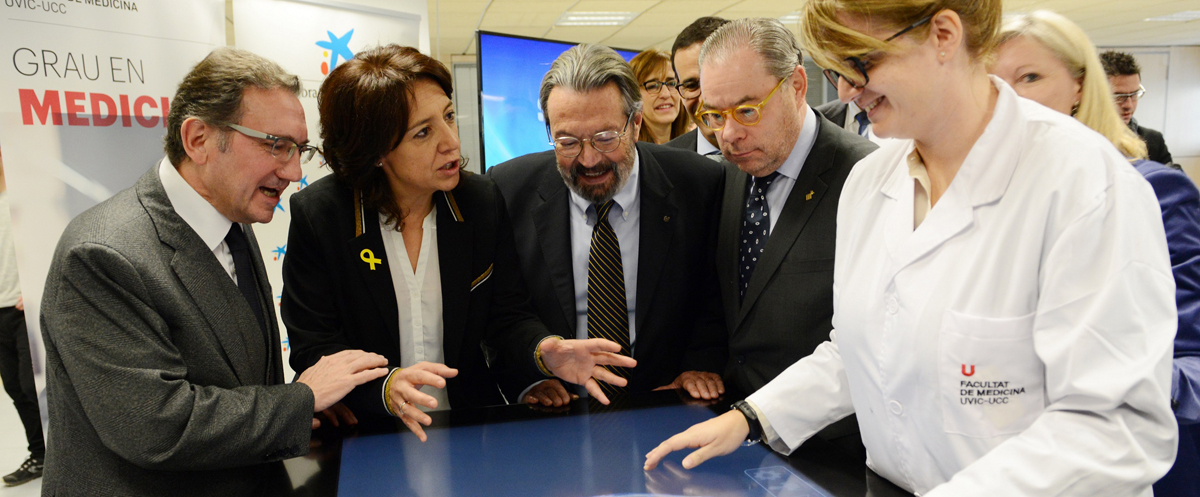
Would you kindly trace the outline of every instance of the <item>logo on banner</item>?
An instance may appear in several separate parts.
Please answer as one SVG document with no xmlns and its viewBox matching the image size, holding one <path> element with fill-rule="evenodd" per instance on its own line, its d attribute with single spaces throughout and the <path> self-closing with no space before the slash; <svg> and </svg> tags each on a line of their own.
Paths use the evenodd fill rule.
<svg viewBox="0 0 1200 497">
<path fill-rule="evenodd" d="M 344 60 L 350 60 L 355 56 L 348 46 L 354 30 L 352 29 L 341 36 L 337 36 L 331 31 L 327 31 L 328 40 L 317 41 L 316 45 L 324 49 L 323 56 L 328 57 L 328 61 L 322 62 L 321 67 L 321 73 L 326 76 L 337 66 L 339 59 Z"/>
</svg>

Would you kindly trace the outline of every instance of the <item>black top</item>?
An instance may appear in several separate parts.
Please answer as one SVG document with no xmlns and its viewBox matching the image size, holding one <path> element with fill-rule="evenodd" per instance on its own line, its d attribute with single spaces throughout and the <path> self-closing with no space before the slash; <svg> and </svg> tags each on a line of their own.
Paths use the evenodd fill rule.
<svg viewBox="0 0 1200 497">
<path fill-rule="evenodd" d="M 1148 159 L 1166 165 L 1172 164 L 1173 159 L 1166 145 L 1162 133 L 1158 131 L 1138 125 L 1136 118 L 1131 118 L 1129 125 L 1130 129 L 1137 133 L 1147 145 L 1148 153 Z"/>
</svg>

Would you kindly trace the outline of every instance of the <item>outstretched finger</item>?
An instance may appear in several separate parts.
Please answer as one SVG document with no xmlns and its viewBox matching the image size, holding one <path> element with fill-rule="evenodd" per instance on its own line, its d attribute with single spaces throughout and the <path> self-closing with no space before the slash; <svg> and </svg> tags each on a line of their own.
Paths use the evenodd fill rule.
<svg viewBox="0 0 1200 497">
<path fill-rule="evenodd" d="M 410 367 L 409 369 L 416 369 L 434 374 L 446 378 L 452 378 L 458 375 L 458 370 L 440 363 L 424 362 L 420 362 Z"/>
<path fill-rule="evenodd" d="M 620 387 L 624 387 L 628 384 L 628 380 L 612 372 L 605 368 L 596 365 L 592 370 L 592 375 L 595 380 L 604 381 L 607 383 Z"/>
<path fill-rule="evenodd" d="M 419 369 L 412 368 L 408 368 L 400 373 L 402 378 L 415 385 L 429 385 L 438 388 L 444 388 L 446 384 L 446 378 L 435 373 Z"/>
<path fill-rule="evenodd" d="M 438 406 L 437 400 L 431 396 L 422 392 L 413 386 L 401 384 L 398 388 L 401 395 L 401 400 L 406 401 L 413 405 L 421 405 L 435 410 Z"/>
<path fill-rule="evenodd" d="M 617 353 L 605 352 L 596 352 L 592 354 L 592 358 L 595 364 L 616 366 L 628 368 L 636 367 L 637 361 L 631 357 Z"/>
<path fill-rule="evenodd" d="M 420 424 L 413 420 L 407 417 L 401 417 L 401 419 L 406 426 L 415 434 L 416 434 L 421 442 L 427 441 L 427 437 L 423 429 Z"/>
<path fill-rule="evenodd" d="M 604 405 L 611 403 L 600 387 L 596 380 L 592 378 L 588 378 L 583 385 L 591 396 Z"/>
</svg>

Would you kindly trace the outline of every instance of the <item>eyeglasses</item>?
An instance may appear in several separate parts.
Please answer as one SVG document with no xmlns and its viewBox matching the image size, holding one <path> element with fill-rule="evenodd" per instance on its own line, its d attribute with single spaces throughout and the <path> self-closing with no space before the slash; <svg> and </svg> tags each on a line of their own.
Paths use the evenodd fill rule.
<svg viewBox="0 0 1200 497">
<path fill-rule="evenodd" d="M 866 86 L 869 81 L 869 77 L 867 73 L 870 68 L 869 63 L 856 56 L 852 56 L 845 59 L 858 74 L 854 77 L 844 75 L 837 71 L 832 69 L 824 69 L 823 73 L 827 80 L 836 88 L 839 83 L 839 79 L 845 79 L 848 84 L 856 89 L 860 89 Z M 932 15 L 921 19 L 888 38 L 882 41 L 885 43 L 891 42 L 902 35 L 927 23 L 932 19 Z"/>
<path fill-rule="evenodd" d="M 583 142 L 590 142 L 599 153 L 608 153 L 617 149 L 621 140 L 625 135 L 634 114 L 631 111 L 621 132 L 613 131 L 603 131 L 595 134 L 590 138 L 581 139 L 568 136 L 553 138 L 550 144 L 554 146 L 556 152 L 566 158 L 573 158 L 579 155 L 583 150 Z"/>
<path fill-rule="evenodd" d="M 775 87 L 758 105 L 742 105 L 726 110 L 706 110 L 697 113 L 697 118 L 707 127 L 714 131 L 720 131 L 726 124 L 726 114 L 730 115 L 736 121 L 745 126 L 757 125 L 761 118 L 762 109 L 789 77 L 784 77 Z M 703 107 L 703 101 L 700 106 Z"/>
<path fill-rule="evenodd" d="M 671 79 L 666 81 L 650 80 L 642 83 L 642 87 L 649 93 L 656 93 L 664 86 L 670 89 L 678 87 L 678 81 Z"/>
<path fill-rule="evenodd" d="M 319 150 L 317 147 L 305 144 L 300 144 L 290 139 L 276 136 L 265 133 L 232 123 L 224 125 L 248 137 L 270 141 L 270 152 L 272 156 L 283 162 L 289 161 L 299 152 L 301 163 L 308 163 Z"/>
<path fill-rule="evenodd" d="M 691 99 L 699 97 L 701 92 L 701 89 L 699 81 L 694 79 L 690 79 L 679 83 L 676 88 L 683 98 Z"/>
<path fill-rule="evenodd" d="M 1114 93 L 1113 96 L 1117 104 L 1122 104 L 1131 99 L 1135 102 L 1145 95 L 1146 89 L 1142 86 L 1140 84 L 1138 90 L 1128 93 Z"/>
</svg>

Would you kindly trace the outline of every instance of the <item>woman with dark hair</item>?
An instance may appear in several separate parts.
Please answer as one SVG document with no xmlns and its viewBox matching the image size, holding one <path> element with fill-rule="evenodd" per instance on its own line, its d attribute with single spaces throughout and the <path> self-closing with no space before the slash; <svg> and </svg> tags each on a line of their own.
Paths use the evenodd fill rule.
<svg viewBox="0 0 1200 497">
<path fill-rule="evenodd" d="M 673 70 L 669 55 L 659 49 L 647 49 L 629 61 L 635 77 L 641 88 L 643 107 L 643 124 L 637 141 L 663 144 L 689 131 L 691 123 L 681 103 L 681 96 L 676 90 L 678 82 Z"/>
<path fill-rule="evenodd" d="M 802 7 L 801 36 L 841 98 L 867 111 L 875 134 L 893 139 L 856 164 L 842 190 L 837 219 L 834 312 L 830 339 L 726 414 L 677 434 L 647 455 L 648 470 L 670 451 L 699 446 L 682 461 L 687 469 L 711 457 L 733 451 L 749 438 L 787 454 L 832 421 L 856 413 L 870 469 L 908 491 L 926 497 L 970 495 L 1018 496 L 1095 495 L 1148 496 L 1175 456 L 1177 430 L 1170 404 L 1172 342 L 1176 325 L 1172 274 L 1160 212 L 1152 189 L 1107 139 L 1068 116 L 1019 97 L 1008 84 L 986 72 L 999 40 L 1002 0 L 810 0 Z"/>
<path fill-rule="evenodd" d="M 625 382 L 598 365 L 632 366 L 633 359 L 615 354 L 621 346 L 605 340 L 565 340 L 550 335 L 529 309 L 503 199 L 491 180 L 463 171 L 448 71 L 441 63 L 411 48 L 391 45 L 366 50 L 336 68 L 323 83 L 318 97 L 325 161 L 334 173 L 293 196 L 281 310 L 293 349 L 290 361 L 294 370 L 302 371 L 322 357 L 345 349 L 362 349 L 386 356 L 392 369 L 388 376 L 357 388 L 343 400 L 354 413 L 397 416 L 422 439 L 431 419 L 424 410 L 500 405 L 519 394 L 519 388 L 550 376 L 585 385 L 597 397 L 606 402 L 593 377 L 621 385 Z"/>
</svg>

